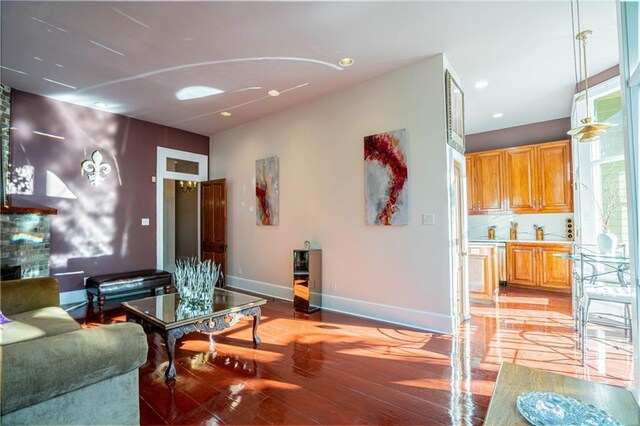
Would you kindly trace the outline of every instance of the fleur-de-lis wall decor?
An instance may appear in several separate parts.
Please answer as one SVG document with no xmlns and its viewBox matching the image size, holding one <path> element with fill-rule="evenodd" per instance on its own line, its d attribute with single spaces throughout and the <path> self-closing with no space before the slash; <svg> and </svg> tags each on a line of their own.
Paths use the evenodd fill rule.
<svg viewBox="0 0 640 426">
<path fill-rule="evenodd" d="M 82 168 L 87 174 L 89 182 L 95 186 L 101 185 L 105 179 L 107 174 L 111 173 L 111 167 L 109 164 L 102 161 L 103 159 L 102 154 L 97 150 L 91 154 L 91 159 L 86 160 L 82 162 Z"/>
</svg>

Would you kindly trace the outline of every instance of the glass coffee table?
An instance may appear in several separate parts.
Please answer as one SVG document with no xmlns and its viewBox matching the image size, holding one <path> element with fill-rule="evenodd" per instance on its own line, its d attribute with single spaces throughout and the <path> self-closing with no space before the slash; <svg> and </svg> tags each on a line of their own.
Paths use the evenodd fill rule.
<svg viewBox="0 0 640 426">
<path fill-rule="evenodd" d="M 255 345 L 261 344 L 257 332 L 261 315 L 260 306 L 266 303 L 266 299 L 256 297 L 227 290 L 216 288 L 214 292 L 214 302 L 210 305 L 193 305 L 181 300 L 179 295 L 175 293 L 167 294 L 124 302 L 121 304 L 126 313 L 127 321 L 140 323 L 147 334 L 156 333 L 162 336 L 164 340 L 169 361 L 169 365 L 165 373 L 166 379 L 174 379 L 176 374 L 174 360 L 176 339 L 193 332 L 210 333 L 228 328 L 236 324 L 241 317 L 248 316 L 253 316 L 253 341 Z"/>
</svg>

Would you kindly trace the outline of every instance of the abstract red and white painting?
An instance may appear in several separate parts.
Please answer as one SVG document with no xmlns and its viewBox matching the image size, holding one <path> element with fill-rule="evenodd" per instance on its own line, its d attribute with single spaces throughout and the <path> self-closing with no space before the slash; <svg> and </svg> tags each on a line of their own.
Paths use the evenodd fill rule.
<svg viewBox="0 0 640 426">
<path fill-rule="evenodd" d="M 365 214 L 366 225 L 408 225 L 408 180 L 407 143 L 406 128 L 394 131 L 367 136 L 364 139 Z"/>
<path fill-rule="evenodd" d="M 277 226 L 279 222 L 279 161 L 277 156 L 267 158 L 256 161 L 256 182 L 255 186 L 256 196 L 256 224 L 264 226 Z"/>
</svg>

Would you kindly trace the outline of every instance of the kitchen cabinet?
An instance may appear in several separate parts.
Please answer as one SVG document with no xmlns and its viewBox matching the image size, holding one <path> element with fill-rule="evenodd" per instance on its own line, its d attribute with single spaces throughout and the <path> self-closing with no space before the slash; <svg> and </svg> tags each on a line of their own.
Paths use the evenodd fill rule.
<svg viewBox="0 0 640 426">
<path fill-rule="evenodd" d="M 560 243 L 507 243 L 507 283 L 547 290 L 569 292 L 572 284 L 572 262 L 567 259 L 563 259 L 553 256 L 557 253 L 572 253 L 572 245 Z"/>
<path fill-rule="evenodd" d="M 573 212 L 573 184 L 571 146 L 571 140 L 564 140 L 533 145 L 467 154 L 468 206 L 469 214 L 522 213 L 560 213 Z"/>
<path fill-rule="evenodd" d="M 506 149 L 504 153 L 505 157 L 505 165 L 507 209 L 514 213 L 554 213 L 573 212 L 573 202 L 571 146 L 570 140 L 566 140 L 529 146 Z"/>
<path fill-rule="evenodd" d="M 469 298 L 474 301 L 489 302 L 493 302 L 498 285 L 498 269 L 497 246 L 478 245 L 468 244 L 468 252 Z"/>
<path fill-rule="evenodd" d="M 556 213 L 573 212 L 573 183 L 571 145 L 570 140 L 556 142 L 543 144 L 536 147 L 537 153 L 539 189 L 538 195 L 539 199 L 538 209 L 543 212 Z"/>
<path fill-rule="evenodd" d="M 468 184 L 468 205 L 470 214 L 487 214 L 505 211 L 504 199 L 503 154 L 500 150 L 471 154 L 466 157 Z"/>
</svg>

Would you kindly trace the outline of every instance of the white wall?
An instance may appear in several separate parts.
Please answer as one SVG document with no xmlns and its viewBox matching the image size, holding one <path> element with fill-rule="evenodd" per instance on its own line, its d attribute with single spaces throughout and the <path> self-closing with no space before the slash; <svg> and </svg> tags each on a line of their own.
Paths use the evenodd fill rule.
<svg viewBox="0 0 640 426">
<path fill-rule="evenodd" d="M 452 332 L 451 309 L 451 277 L 449 253 L 449 213 L 444 91 L 444 55 L 438 55 L 421 62 L 297 107 L 215 135 L 211 139 L 210 177 L 227 177 L 228 211 L 228 285 L 290 298 L 292 289 L 292 249 L 301 247 L 304 239 L 323 250 L 323 307 L 444 332 Z M 409 225 L 391 227 L 364 225 L 363 140 L 366 135 L 407 128 L 409 167 Z M 254 185 L 255 160 L 274 155 L 280 156 L 280 225 L 275 227 L 256 226 Z M 435 213 L 437 226 L 425 226 L 420 223 L 424 212 Z M 331 291 L 334 283 L 338 291 Z"/>
</svg>

